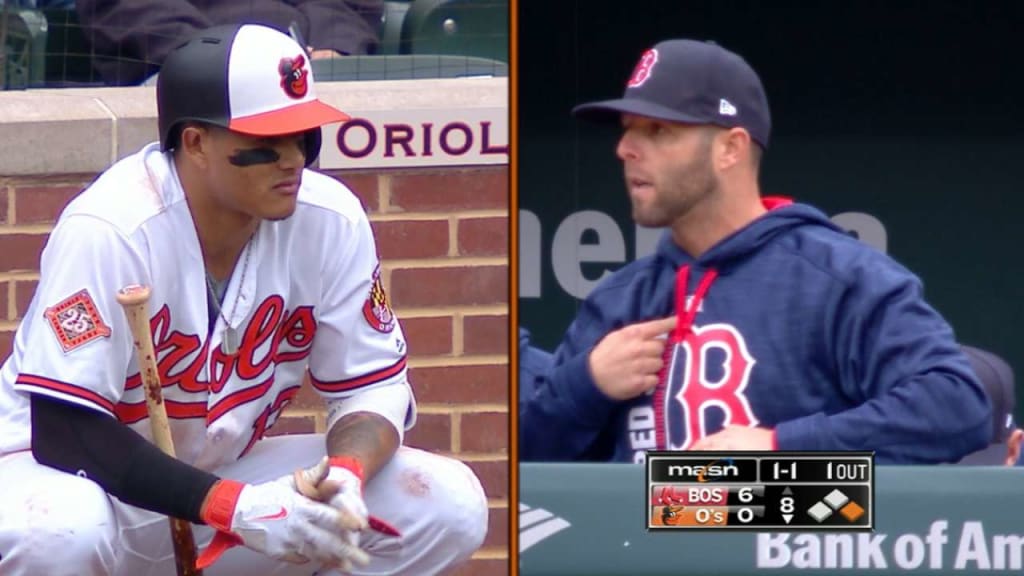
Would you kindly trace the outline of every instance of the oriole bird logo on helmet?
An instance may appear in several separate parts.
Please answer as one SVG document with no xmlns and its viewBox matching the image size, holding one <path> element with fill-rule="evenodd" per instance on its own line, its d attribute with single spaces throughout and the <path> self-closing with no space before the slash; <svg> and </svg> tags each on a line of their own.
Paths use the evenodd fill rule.
<svg viewBox="0 0 1024 576">
<path fill-rule="evenodd" d="M 307 79 L 308 72 L 304 67 L 306 61 L 304 55 L 300 54 L 294 58 L 282 58 L 279 63 L 278 70 L 281 76 L 281 86 L 288 95 L 293 98 L 301 98 L 306 95 L 308 86 Z"/>
</svg>

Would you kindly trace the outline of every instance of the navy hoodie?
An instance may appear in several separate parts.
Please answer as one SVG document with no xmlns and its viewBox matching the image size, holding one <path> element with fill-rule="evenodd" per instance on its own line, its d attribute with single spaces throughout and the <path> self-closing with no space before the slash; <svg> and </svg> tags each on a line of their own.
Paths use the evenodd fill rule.
<svg viewBox="0 0 1024 576">
<path fill-rule="evenodd" d="M 677 246 L 667 231 L 654 254 L 629 264 L 606 279 L 585 300 L 546 372 L 534 381 L 536 388 L 520 402 L 520 455 L 523 460 L 542 461 L 607 460 L 639 463 L 648 449 L 683 449 L 730 424 L 774 428 L 778 450 L 875 450 L 877 464 L 952 462 L 987 445 L 991 429 L 991 407 L 948 323 L 924 300 L 922 282 L 896 261 L 838 229 L 823 213 L 806 205 L 790 204 L 776 207 L 694 259 Z M 611 400 L 596 387 L 587 367 L 590 350 L 609 332 L 630 324 L 674 315 L 680 319 L 666 349 L 667 362 L 659 388 L 626 402 Z"/>
<path fill-rule="evenodd" d="M 531 397 L 535 388 L 534 383 L 538 377 L 544 373 L 551 363 L 552 354 L 542 349 L 532 346 L 530 333 L 527 329 L 519 327 L 519 355 L 518 359 L 519 371 L 519 397 Z"/>
</svg>

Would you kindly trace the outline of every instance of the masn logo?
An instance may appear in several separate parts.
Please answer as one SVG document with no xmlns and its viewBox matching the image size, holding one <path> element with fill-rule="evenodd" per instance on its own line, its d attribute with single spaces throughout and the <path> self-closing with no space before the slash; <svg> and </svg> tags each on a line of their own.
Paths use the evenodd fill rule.
<svg viewBox="0 0 1024 576">
<path fill-rule="evenodd" d="M 732 477 L 739 477 L 740 473 L 739 469 L 731 459 L 726 459 L 713 461 L 707 464 L 701 465 L 676 464 L 668 466 L 667 472 L 670 477 L 689 478 L 696 478 L 697 482 L 705 483 L 725 479 Z"/>
</svg>

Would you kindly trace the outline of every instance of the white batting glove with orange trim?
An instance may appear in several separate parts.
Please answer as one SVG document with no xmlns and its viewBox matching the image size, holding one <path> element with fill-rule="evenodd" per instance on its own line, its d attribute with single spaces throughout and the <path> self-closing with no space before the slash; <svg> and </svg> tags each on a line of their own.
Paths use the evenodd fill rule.
<svg viewBox="0 0 1024 576">
<path fill-rule="evenodd" d="M 364 565 L 369 561 L 368 556 L 350 541 L 349 534 L 358 529 L 359 524 L 346 517 L 333 507 L 307 498 L 294 490 L 290 476 L 276 481 L 255 485 L 244 484 L 231 480 L 220 480 L 214 487 L 202 512 L 202 520 L 219 531 L 210 545 L 199 557 L 197 566 L 201 569 L 212 564 L 228 548 L 240 544 L 276 559 L 296 563 L 314 561 L 324 565 L 350 570 L 354 563 Z"/>
<path fill-rule="evenodd" d="M 320 486 L 322 492 L 333 493 L 329 498 L 328 503 L 340 512 L 347 521 L 360 526 L 359 530 L 365 530 L 368 526 L 368 510 L 363 498 L 363 470 L 359 462 L 353 458 L 345 457 L 335 457 L 329 459 L 328 474 Z"/>
<path fill-rule="evenodd" d="M 362 468 L 359 462 L 353 458 L 346 457 L 324 458 L 311 468 L 295 471 L 291 484 L 297 492 L 311 499 L 326 503 L 337 511 L 343 519 L 346 527 L 353 527 L 344 531 L 342 536 L 346 543 L 355 550 L 359 550 L 360 532 L 368 527 L 368 511 L 362 496 Z M 354 569 L 351 561 L 338 566 L 344 573 Z M 353 562 L 359 562 L 359 558 L 353 558 Z"/>
<path fill-rule="evenodd" d="M 290 485 L 301 494 L 315 500 L 326 503 L 337 509 L 350 525 L 358 526 L 357 530 L 365 530 L 368 526 L 368 511 L 362 496 L 362 466 L 353 458 L 325 458 L 310 468 L 296 471 L 292 478 Z"/>
<path fill-rule="evenodd" d="M 387 536 L 400 537 L 399 531 L 384 521 L 369 514 L 363 496 L 363 484 L 364 478 L 361 464 L 352 457 L 326 457 L 310 468 L 296 471 L 293 476 L 292 486 L 300 493 L 310 498 L 327 503 L 338 510 L 347 523 L 360 526 L 359 531 L 369 528 Z M 347 540 L 353 547 L 358 545 L 360 535 L 358 531 L 354 531 Z"/>
</svg>

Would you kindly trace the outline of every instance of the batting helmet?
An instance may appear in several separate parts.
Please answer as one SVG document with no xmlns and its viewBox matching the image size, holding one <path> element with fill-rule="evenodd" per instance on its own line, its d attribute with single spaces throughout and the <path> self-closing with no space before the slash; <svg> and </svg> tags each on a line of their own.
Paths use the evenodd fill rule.
<svg viewBox="0 0 1024 576">
<path fill-rule="evenodd" d="M 162 150 L 170 150 L 177 146 L 183 123 L 196 121 L 217 125 L 242 134 L 257 136 L 275 136 L 302 132 L 306 138 L 306 166 L 315 161 L 321 146 L 320 126 L 349 119 L 348 115 L 318 100 L 310 63 L 304 49 L 289 36 L 270 27 L 250 24 L 237 24 L 214 27 L 201 31 L 169 54 L 162 65 L 157 81 L 158 122 Z"/>
</svg>

